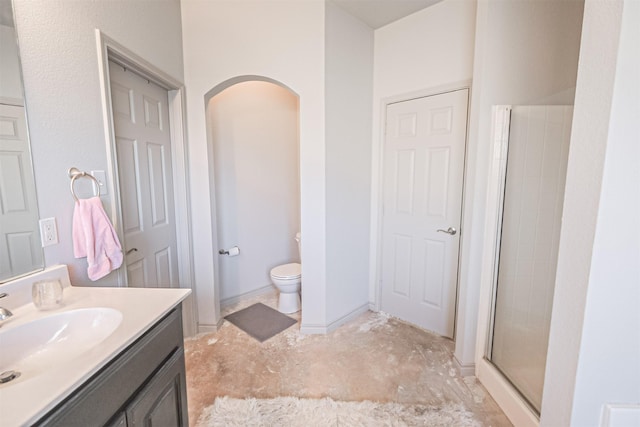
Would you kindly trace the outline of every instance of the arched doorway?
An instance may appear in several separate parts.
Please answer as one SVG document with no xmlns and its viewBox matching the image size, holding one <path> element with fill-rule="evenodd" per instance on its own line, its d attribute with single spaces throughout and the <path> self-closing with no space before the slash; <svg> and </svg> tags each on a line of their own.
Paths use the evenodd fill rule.
<svg viewBox="0 0 640 427">
<path fill-rule="evenodd" d="M 237 246 L 240 252 L 238 256 L 220 255 L 214 261 L 217 279 L 216 285 L 222 307 L 243 298 L 273 289 L 269 277 L 269 270 L 278 264 L 300 261 L 294 235 L 300 228 L 299 142 L 298 122 L 299 110 L 298 95 L 279 82 L 259 76 L 243 76 L 225 81 L 210 91 L 205 98 L 211 190 L 215 250 L 226 250 Z"/>
</svg>

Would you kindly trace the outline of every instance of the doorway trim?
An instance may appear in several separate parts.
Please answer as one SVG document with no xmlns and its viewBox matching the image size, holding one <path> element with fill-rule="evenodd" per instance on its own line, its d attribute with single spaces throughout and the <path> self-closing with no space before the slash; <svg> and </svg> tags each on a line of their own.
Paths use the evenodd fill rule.
<svg viewBox="0 0 640 427">
<path fill-rule="evenodd" d="M 176 223 L 176 236 L 180 287 L 191 289 L 193 294 L 185 301 L 183 315 L 185 332 L 186 336 L 195 335 L 197 320 L 195 287 L 192 281 L 194 276 L 193 268 L 188 171 L 188 157 L 186 127 L 185 88 L 183 83 L 175 79 L 154 65 L 96 29 L 95 31 L 98 57 L 98 66 L 103 112 L 107 160 L 107 183 L 110 189 L 111 217 L 118 237 L 123 241 L 122 218 L 122 211 L 115 142 L 115 136 L 109 70 L 108 64 L 110 60 L 119 64 L 151 81 L 168 91 L 171 146 L 173 165 L 174 204 Z M 121 267 L 117 272 L 119 286 L 124 287 L 128 286 L 126 271 Z"/>
<path fill-rule="evenodd" d="M 466 129 L 461 214 L 461 224 L 465 224 L 465 196 L 467 176 L 469 124 L 472 88 L 470 79 L 384 98 L 380 103 L 380 111 L 378 141 L 373 147 L 371 216 L 370 263 L 370 295 L 375 299 L 368 304 L 371 311 L 380 311 L 381 305 L 382 283 L 382 252 L 383 200 L 384 170 L 385 166 L 384 151 L 385 137 L 387 128 L 386 121 L 386 115 L 387 107 L 391 104 L 467 89 L 469 94 L 468 103 Z M 458 264 L 457 269 L 456 298 L 454 318 L 454 329 L 453 338 L 456 342 L 459 293 L 460 264 L 464 261 L 462 248 L 464 243 L 465 233 L 461 226 L 460 235 Z"/>
</svg>

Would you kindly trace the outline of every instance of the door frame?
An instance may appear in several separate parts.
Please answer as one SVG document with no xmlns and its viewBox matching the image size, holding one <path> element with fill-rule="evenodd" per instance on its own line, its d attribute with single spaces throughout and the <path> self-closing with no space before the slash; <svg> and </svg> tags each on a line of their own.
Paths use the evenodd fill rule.
<svg viewBox="0 0 640 427">
<path fill-rule="evenodd" d="M 372 185 L 371 235 L 371 248 L 370 259 L 372 260 L 370 274 L 373 279 L 370 285 L 370 296 L 374 296 L 374 300 L 370 304 L 370 310 L 378 312 L 381 308 L 382 286 L 382 260 L 383 228 L 384 178 L 385 166 L 384 149 L 387 127 L 386 121 L 387 115 L 387 107 L 391 104 L 467 89 L 468 95 L 463 174 L 462 189 L 461 224 L 465 224 L 465 192 L 467 187 L 466 183 L 467 179 L 469 122 L 471 106 L 471 79 L 388 97 L 381 100 L 380 107 L 380 122 L 378 138 L 378 144 L 373 146 Z M 464 231 L 462 225 L 459 230 L 460 238 L 458 249 L 458 259 L 456 289 L 456 299 L 454 311 L 454 323 L 453 340 L 456 341 L 459 294 L 460 267 L 463 261 L 463 250 Z"/>
<path fill-rule="evenodd" d="M 194 295 L 185 301 L 183 314 L 185 333 L 189 337 L 195 334 L 197 322 L 197 306 L 194 302 L 196 289 L 192 280 L 194 276 L 193 263 L 188 173 L 188 159 L 186 126 L 186 104 L 184 84 L 169 75 L 143 58 L 96 29 L 95 29 L 98 58 L 98 66 L 103 112 L 107 160 L 107 183 L 110 189 L 111 217 L 118 236 L 122 242 L 124 234 L 122 227 L 123 221 L 118 170 L 109 68 L 110 60 L 127 68 L 167 90 L 168 94 L 171 148 L 173 173 L 174 201 L 179 281 L 180 287 L 191 289 Z M 127 270 L 121 267 L 117 272 L 119 287 L 128 287 Z"/>
</svg>

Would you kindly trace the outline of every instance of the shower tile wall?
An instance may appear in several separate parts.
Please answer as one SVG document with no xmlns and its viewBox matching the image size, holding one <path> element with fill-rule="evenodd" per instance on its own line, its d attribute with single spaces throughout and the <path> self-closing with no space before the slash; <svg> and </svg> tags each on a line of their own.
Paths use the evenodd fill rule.
<svg viewBox="0 0 640 427">
<path fill-rule="evenodd" d="M 502 228 L 492 354 L 491 358 L 494 363 L 538 410 L 540 409 L 549 332 L 557 259 L 572 113 L 573 108 L 568 106 L 519 106 L 512 109 Z"/>
</svg>

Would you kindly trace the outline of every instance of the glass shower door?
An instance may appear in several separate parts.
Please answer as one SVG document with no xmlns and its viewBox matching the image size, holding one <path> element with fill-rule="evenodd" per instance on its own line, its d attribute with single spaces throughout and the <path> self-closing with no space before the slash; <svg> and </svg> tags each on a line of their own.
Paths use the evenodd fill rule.
<svg viewBox="0 0 640 427">
<path fill-rule="evenodd" d="M 541 406 L 560 231 L 571 123 L 573 108 L 569 106 L 518 106 L 512 107 L 501 222 L 495 281 L 492 334 L 490 338 L 487 357 L 518 390 L 539 414 Z"/>
</svg>

